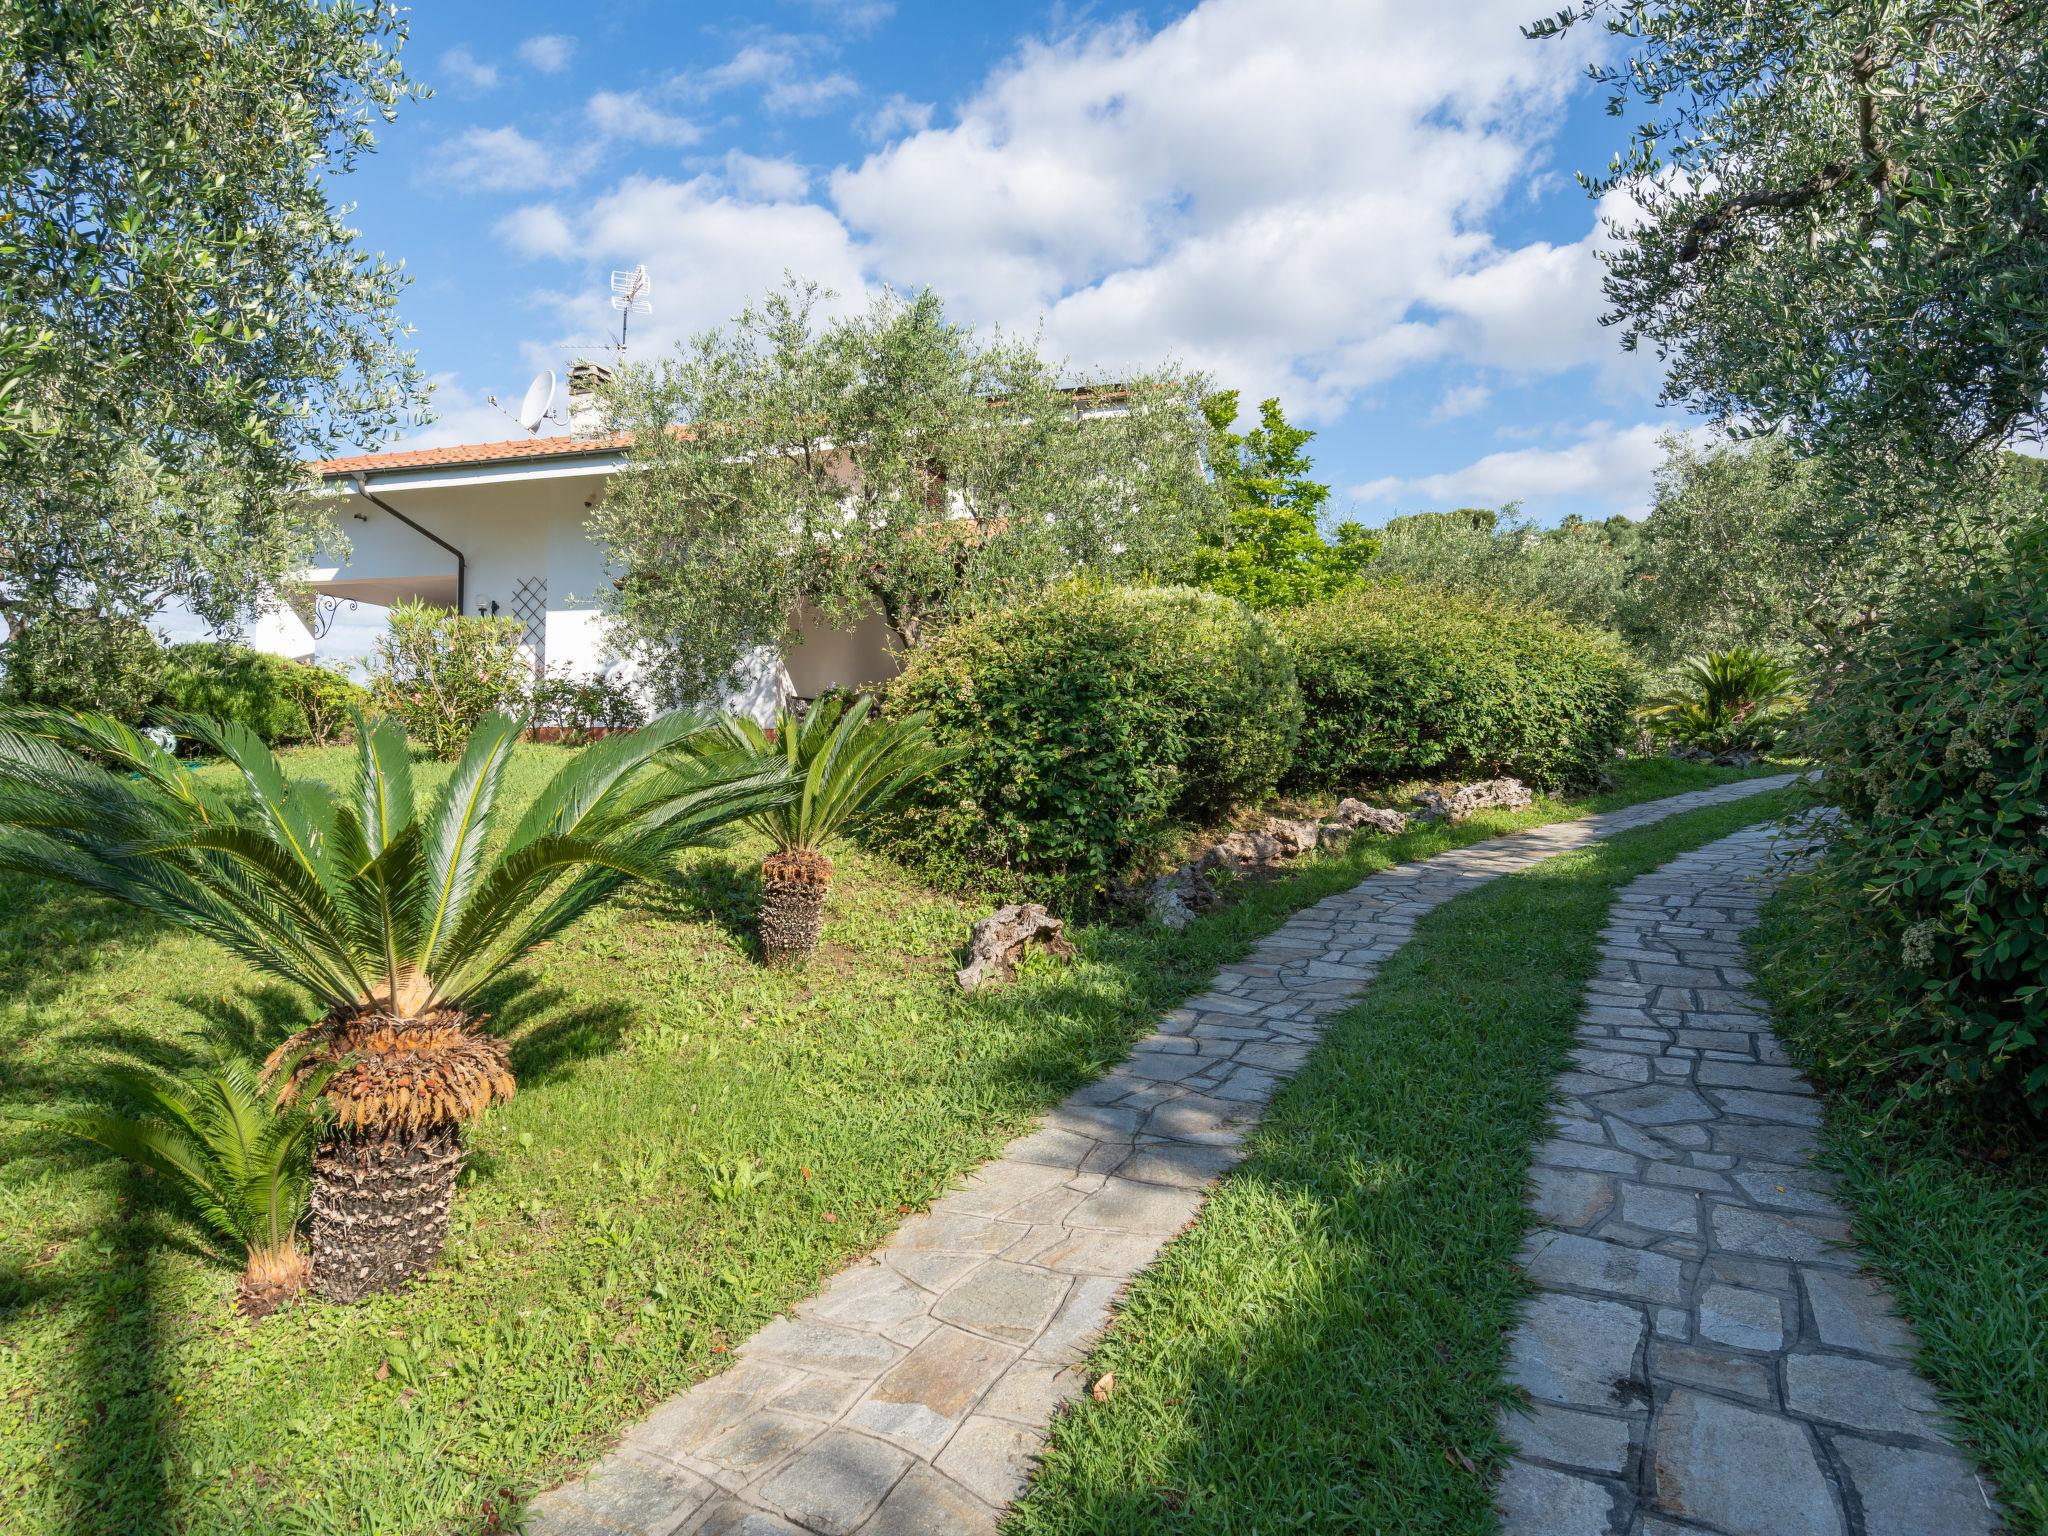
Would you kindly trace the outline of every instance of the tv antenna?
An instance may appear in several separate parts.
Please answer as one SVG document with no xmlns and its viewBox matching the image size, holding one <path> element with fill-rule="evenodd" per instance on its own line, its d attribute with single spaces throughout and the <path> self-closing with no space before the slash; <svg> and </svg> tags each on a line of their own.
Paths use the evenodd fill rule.
<svg viewBox="0 0 2048 1536">
<path fill-rule="evenodd" d="M 517 414 L 506 410 L 494 394 L 487 397 L 489 403 L 514 418 L 523 429 L 530 433 L 537 433 L 542 422 L 552 419 L 551 412 L 556 386 L 556 376 L 553 371 L 544 369 L 531 380 Z"/>
<path fill-rule="evenodd" d="M 610 275 L 610 306 L 621 313 L 621 327 L 618 344 L 620 355 L 624 354 L 631 315 L 635 313 L 646 315 L 653 311 L 648 296 L 651 284 L 645 264 L 640 264 L 630 271 L 612 271 Z"/>
</svg>

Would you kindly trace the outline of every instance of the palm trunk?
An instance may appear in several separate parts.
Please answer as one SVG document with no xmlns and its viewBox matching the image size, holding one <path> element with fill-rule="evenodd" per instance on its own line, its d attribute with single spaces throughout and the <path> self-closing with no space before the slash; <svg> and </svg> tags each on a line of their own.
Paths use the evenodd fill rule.
<svg viewBox="0 0 2048 1536">
<path fill-rule="evenodd" d="M 821 933 L 823 908 L 834 870 L 829 858 L 809 849 L 785 849 L 770 856 L 763 862 L 760 934 L 764 959 L 771 965 L 801 965 L 815 951 Z"/>
<path fill-rule="evenodd" d="M 411 1135 L 334 1131 L 324 1138 L 314 1157 L 311 1202 L 315 1286 L 324 1299 L 349 1304 L 375 1292 L 393 1289 L 435 1264 L 446 1239 L 455 1185 L 465 1159 L 458 1126 L 444 1123 Z"/>
<path fill-rule="evenodd" d="M 250 1250 L 244 1274 L 237 1285 L 236 1305 L 243 1314 L 253 1320 L 262 1318 L 293 1300 L 307 1283 L 312 1267 L 309 1258 L 290 1240 L 272 1246 Z"/>
<path fill-rule="evenodd" d="M 346 1303 L 396 1286 L 433 1265 L 445 1243 L 455 1186 L 465 1158 L 460 1128 L 492 1102 L 510 1097 L 515 1089 L 504 1043 L 475 1031 L 460 1011 L 447 1010 L 420 1018 L 400 1019 L 376 1012 L 337 1013 L 279 1047 L 266 1070 L 276 1072 L 286 1060 L 297 1060 L 299 1076 L 328 1063 L 347 1062 L 321 1089 L 336 1116 L 314 1154 L 311 1237 L 313 1284 L 323 1298 Z"/>
</svg>

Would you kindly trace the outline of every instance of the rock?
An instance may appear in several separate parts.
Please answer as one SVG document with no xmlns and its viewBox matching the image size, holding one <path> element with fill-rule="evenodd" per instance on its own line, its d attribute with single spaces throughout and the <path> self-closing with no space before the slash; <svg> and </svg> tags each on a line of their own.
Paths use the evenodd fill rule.
<svg viewBox="0 0 2048 1536">
<path fill-rule="evenodd" d="M 1350 826 L 1340 822 L 1332 821 L 1320 824 L 1317 830 L 1318 848 L 1329 850 L 1341 848 L 1349 841 L 1354 829 Z"/>
<path fill-rule="evenodd" d="M 1718 766 L 1741 768 L 1749 767 L 1758 761 L 1758 754 L 1745 750 L 1735 750 L 1720 754 L 1712 758 L 1712 762 Z"/>
<path fill-rule="evenodd" d="M 1262 831 L 1277 847 L 1282 858 L 1298 857 L 1316 850 L 1319 840 L 1319 827 L 1315 821 L 1272 817 Z"/>
<path fill-rule="evenodd" d="M 1406 831 L 1409 817 L 1405 814 L 1396 810 L 1372 807 L 1354 798 L 1341 799 L 1333 814 L 1332 821 L 1354 830 L 1364 827 L 1391 836 L 1398 836 Z"/>
<path fill-rule="evenodd" d="M 972 992 L 992 981 L 1005 983 L 1014 979 L 1016 968 L 1032 943 L 1065 960 L 1074 956 L 1073 946 L 1064 938 L 1063 923 L 1038 903 L 1005 905 L 972 926 L 968 963 L 955 977 L 963 989 Z"/>
<path fill-rule="evenodd" d="M 1714 755 L 1698 747 L 1674 745 L 1667 749 L 1667 756 L 1684 761 L 1710 763 Z"/>
<path fill-rule="evenodd" d="M 1520 781 L 1509 776 L 1456 787 L 1448 793 L 1436 788 L 1426 789 L 1414 798 L 1417 806 L 1416 819 L 1427 821 L 1461 822 L 1479 810 L 1491 808 L 1520 809 L 1528 807 L 1533 801 L 1533 793 Z"/>
<path fill-rule="evenodd" d="M 1202 855 L 1193 867 L 1199 872 L 1221 867 L 1235 873 L 1267 869 L 1281 862 L 1284 857 L 1279 843 L 1268 834 L 1240 831 L 1229 835 Z"/>
</svg>

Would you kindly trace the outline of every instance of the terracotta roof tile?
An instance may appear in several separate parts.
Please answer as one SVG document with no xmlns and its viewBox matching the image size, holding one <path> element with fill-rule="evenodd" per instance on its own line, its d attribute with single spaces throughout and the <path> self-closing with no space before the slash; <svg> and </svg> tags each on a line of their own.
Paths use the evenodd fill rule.
<svg viewBox="0 0 2048 1536">
<path fill-rule="evenodd" d="M 322 478 L 413 469 L 549 459 L 620 451 L 631 445 L 630 433 L 590 437 L 565 435 L 366 454 L 314 462 L 308 467 Z"/>
</svg>

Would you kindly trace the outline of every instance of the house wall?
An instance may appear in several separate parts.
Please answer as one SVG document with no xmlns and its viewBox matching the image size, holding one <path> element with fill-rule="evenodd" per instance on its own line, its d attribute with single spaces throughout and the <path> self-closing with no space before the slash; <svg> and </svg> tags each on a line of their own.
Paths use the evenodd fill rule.
<svg viewBox="0 0 2048 1536">
<path fill-rule="evenodd" d="M 800 610 L 797 625 L 799 642 L 787 651 L 782 659 L 794 693 L 809 700 L 834 688 L 882 682 L 894 677 L 902 668 L 903 660 L 895 633 L 878 611 L 848 629 L 829 625 L 814 613 Z"/>
<path fill-rule="evenodd" d="M 379 499 L 463 551 L 467 565 L 463 609 L 472 615 L 496 602 L 500 616 L 514 616 L 522 582 L 536 578 L 546 583 L 541 655 L 551 672 L 608 673 L 633 682 L 636 669 L 607 643 L 602 609 L 615 574 L 585 526 L 590 506 L 603 492 L 608 466 L 574 462 L 564 466 L 371 476 L 368 489 Z M 445 605 L 454 602 L 455 557 L 350 488 L 336 518 L 352 544 L 345 558 L 330 551 L 311 575 L 316 590 L 386 604 L 411 593 Z M 780 659 L 770 651 L 748 658 L 739 688 L 720 704 L 765 720 L 790 693 L 809 698 L 830 689 L 885 680 L 901 668 L 887 623 L 876 615 L 844 630 L 811 616 L 799 616 L 802 642 Z"/>
</svg>

